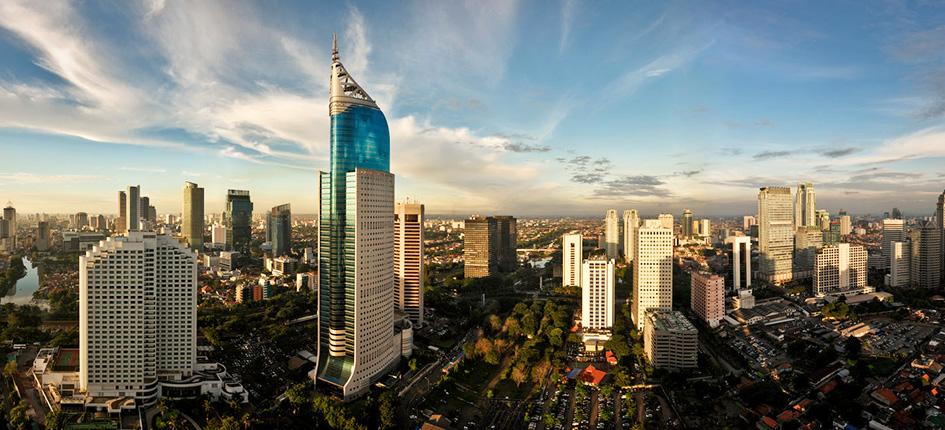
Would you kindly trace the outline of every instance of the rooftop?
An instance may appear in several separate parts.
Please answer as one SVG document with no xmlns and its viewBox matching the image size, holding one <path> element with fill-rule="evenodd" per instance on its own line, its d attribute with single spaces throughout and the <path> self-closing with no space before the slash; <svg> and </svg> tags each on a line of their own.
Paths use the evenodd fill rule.
<svg viewBox="0 0 945 430">
<path fill-rule="evenodd" d="M 648 319 L 653 323 L 656 330 L 683 332 L 696 331 L 696 329 L 688 319 L 686 319 L 682 313 L 677 311 L 655 311 L 648 314 Z"/>
</svg>

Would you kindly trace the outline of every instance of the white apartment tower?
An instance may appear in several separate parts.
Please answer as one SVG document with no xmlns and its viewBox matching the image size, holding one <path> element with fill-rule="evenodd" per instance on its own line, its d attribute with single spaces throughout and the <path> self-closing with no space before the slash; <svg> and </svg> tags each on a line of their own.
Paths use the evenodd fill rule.
<svg viewBox="0 0 945 430">
<path fill-rule="evenodd" d="M 907 287 L 911 285 L 911 266 L 912 268 L 911 256 L 912 252 L 911 248 L 912 242 L 908 241 L 903 242 L 899 241 L 890 242 L 890 253 L 889 257 L 890 261 L 890 273 L 888 276 L 887 286 L 896 287 Z"/>
<path fill-rule="evenodd" d="M 638 229 L 635 237 L 633 299 L 631 306 L 632 319 L 638 329 L 642 329 L 645 323 L 646 312 L 652 310 L 671 310 L 672 306 L 673 260 L 673 233 L 672 228 L 667 228 L 658 220 L 649 219 L 644 221 L 643 225 Z"/>
<path fill-rule="evenodd" d="M 620 237 L 619 218 L 615 209 L 611 209 L 607 211 L 605 219 L 605 248 L 607 257 L 611 259 L 618 259 Z"/>
<path fill-rule="evenodd" d="M 794 232 L 791 193 L 791 189 L 787 187 L 762 187 L 758 196 L 759 256 L 760 271 L 763 277 L 772 282 L 779 283 L 792 280 L 793 271 Z"/>
<path fill-rule="evenodd" d="M 828 295 L 847 294 L 856 294 L 873 291 L 867 284 L 867 251 L 862 245 L 839 244 L 825 247 L 817 251 L 816 262 L 814 268 L 814 292 L 821 297 Z"/>
<path fill-rule="evenodd" d="M 79 390 L 91 397 L 133 397 L 141 404 L 152 404 L 160 395 L 159 380 L 179 381 L 193 375 L 196 359 L 196 281 L 197 267 L 195 255 L 175 239 L 151 232 L 129 231 L 126 236 L 111 237 L 88 250 L 79 260 L 80 281 L 79 292 L 80 322 Z"/>
<path fill-rule="evenodd" d="M 852 231 L 852 223 L 850 215 L 841 215 L 839 220 L 840 222 L 840 235 L 845 236 L 850 235 Z"/>
<path fill-rule="evenodd" d="M 582 307 L 581 322 L 586 338 L 589 333 L 597 333 L 609 331 L 613 327 L 614 321 L 615 293 L 614 270 L 615 264 L 613 259 L 588 259 L 583 261 L 581 274 L 582 300 Z"/>
<path fill-rule="evenodd" d="M 395 308 L 407 314 L 413 324 L 420 325 L 423 319 L 424 305 L 423 297 L 424 247 L 423 225 L 424 219 L 424 205 L 416 203 L 405 202 L 396 204 L 394 218 L 394 300 Z"/>
<path fill-rule="evenodd" d="M 583 236 L 579 233 L 565 234 L 562 238 L 562 286 L 581 286 L 581 274 L 583 258 Z"/>
<path fill-rule="evenodd" d="M 623 250 L 625 259 L 628 263 L 633 260 L 634 246 L 635 248 L 634 241 L 636 230 L 639 226 L 640 220 L 637 210 L 633 209 L 623 211 Z"/>
<path fill-rule="evenodd" d="M 816 199 L 813 184 L 809 183 L 799 183 L 796 190 L 794 209 L 794 219 L 795 227 L 817 226 Z"/>
<path fill-rule="evenodd" d="M 884 258 L 883 263 L 885 269 L 889 269 L 891 266 L 891 254 L 892 242 L 903 242 L 905 239 L 904 223 L 902 219 L 884 219 L 882 224 L 883 232 L 882 254 Z"/>
</svg>

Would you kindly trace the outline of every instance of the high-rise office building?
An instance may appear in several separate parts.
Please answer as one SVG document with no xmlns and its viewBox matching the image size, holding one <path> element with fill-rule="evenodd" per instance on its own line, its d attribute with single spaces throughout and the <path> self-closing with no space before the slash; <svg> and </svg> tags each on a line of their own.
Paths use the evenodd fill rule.
<svg viewBox="0 0 945 430">
<path fill-rule="evenodd" d="M 693 214 L 689 209 L 685 209 L 682 214 L 680 222 L 681 226 L 681 236 L 684 238 L 692 238 L 694 234 L 693 225 Z"/>
<path fill-rule="evenodd" d="M 937 224 L 930 221 L 923 224 L 913 232 L 912 237 L 917 240 L 913 241 L 912 265 L 911 276 L 913 285 L 922 288 L 938 288 L 941 284 L 941 259 L 942 251 L 941 230 Z"/>
<path fill-rule="evenodd" d="M 793 261 L 794 266 L 793 273 L 793 279 L 808 279 L 812 276 L 813 268 L 815 263 L 817 252 L 824 245 L 823 241 L 824 233 L 817 226 L 808 226 L 804 227 L 798 227 L 795 233 L 794 241 L 795 247 Z"/>
<path fill-rule="evenodd" d="M 126 220 L 127 210 L 127 195 L 125 191 L 118 191 L 118 204 L 119 202 L 118 215 L 114 222 L 114 229 L 115 233 L 122 234 L 127 233 L 128 224 Z"/>
<path fill-rule="evenodd" d="M 658 214 L 658 220 L 663 228 L 669 229 L 672 232 L 674 229 L 674 218 L 672 214 L 664 214 Z"/>
<path fill-rule="evenodd" d="M 651 365 L 655 368 L 679 369 L 694 368 L 698 366 L 698 330 L 679 312 L 668 310 L 666 311 L 655 311 L 646 313 L 646 322 L 644 330 L 644 354 Z"/>
<path fill-rule="evenodd" d="M 412 323 L 418 326 L 422 324 L 424 309 L 424 241 L 423 227 L 424 219 L 424 205 L 417 203 L 405 202 L 396 204 L 394 214 L 394 299 L 395 309 L 404 312 L 410 319 Z"/>
<path fill-rule="evenodd" d="M 780 283 L 791 280 L 793 273 L 794 230 L 791 191 L 789 187 L 762 187 L 758 196 L 759 263 L 761 276 L 770 282 Z"/>
<path fill-rule="evenodd" d="M 610 332 L 614 323 L 615 294 L 614 265 L 614 260 L 609 258 L 588 258 L 582 263 L 581 274 L 582 304 L 581 324 L 585 340 L 592 339 L 605 340 L 610 338 Z"/>
<path fill-rule="evenodd" d="M 160 380 L 179 381 L 193 376 L 196 362 L 196 322 L 197 266 L 194 254 L 172 238 L 150 232 L 130 231 L 128 235 L 108 238 L 79 258 L 79 333 L 80 339 L 79 388 L 90 397 L 132 397 L 141 405 L 153 404 L 160 392 L 159 385 Z"/>
<path fill-rule="evenodd" d="M 124 213 L 125 223 L 126 221 L 125 233 L 140 230 L 140 186 L 128 186 L 126 210 Z"/>
<path fill-rule="evenodd" d="M 565 234 L 562 238 L 562 285 L 567 286 L 576 287 L 581 285 L 581 273 L 583 258 L 583 237 L 579 232 L 574 232 L 569 234 Z"/>
<path fill-rule="evenodd" d="M 103 214 L 99 214 L 96 218 L 97 218 L 97 223 L 98 225 L 97 230 L 102 231 L 107 231 L 107 222 L 106 218 Z"/>
<path fill-rule="evenodd" d="M 839 219 L 840 223 L 839 225 L 840 231 L 840 236 L 846 236 L 851 234 L 852 230 L 852 223 L 850 215 L 841 215 Z"/>
<path fill-rule="evenodd" d="M 794 209 L 794 222 L 796 227 L 817 226 L 816 209 L 816 199 L 813 184 L 809 183 L 799 183 L 796 190 Z"/>
<path fill-rule="evenodd" d="M 35 242 L 35 246 L 38 251 L 46 251 L 49 249 L 50 231 L 49 223 L 46 221 L 39 221 L 37 231 L 37 239 Z"/>
<path fill-rule="evenodd" d="M 267 216 L 267 222 L 268 240 L 272 247 L 272 255 L 275 257 L 286 255 L 291 251 L 291 231 L 292 229 L 290 204 L 286 203 L 272 208 Z"/>
<path fill-rule="evenodd" d="M 701 219 L 696 222 L 696 225 L 698 225 L 698 228 L 696 232 L 697 235 L 703 237 L 711 237 L 711 221 L 708 219 Z"/>
<path fill-rule="evenodd" d="M 79 212 L 75 214 L 75 220 L 74 227 L 78 230 L 91 226 L 90 225 L 88 214 L 85 212 Z"/>
<path fill-rule="evenodd" d="M 150 222 L 155 221 L 150 218 L 150 198 L 147 196 L 140 196 L 140 217 L 144 220 Z"/>
<path fill-rule="evenodd" d="M 733 286 L 736 291 L 743 289 L 750 289 L 752 284 L 751 255 L 751 238 L 748 236 L 731 236 L 724 242 L 732 244 L 731 264 L 732 268 Z M 744 284 L 742 281 L 742 262 L 744 259 Z"/>
<path fill-rule="evenodd" d="M 633 259 L 635 233 L 640 223 L 640 219 L 637 210 L 633 209 L 623 211 L 623 247 L 624 257 L 629 264 Z"/>
<path fill-rule="evenodd" d="M 214 223 L 211 227 L 211 240 L 214 247 L 225 247 L 227 242 L 226 227 L 218 223 Z"/>
<path fill-rule="evenodd" d="M 856 294 L 873 291 L 867 284 L 867 251 L 863 246 L 841 243 L 836 245 L 826 246 L 817 252 L 813 276 L 814 292 L 819 296 L 843 294 Z"/>
<path fill-rule="evenodd" d="M 645 322 L 645 313 L 651 310 L 670 310 L 672 306 L 673 262 L 673 232 L 671 228 L 667 228 L 658 220 L 647 219 L 637 231 L 633 275 L 633 300 L 631 304 L 632 319 L 638 329 L 642 329 Z"/>
<path fill-rule="evenodd" d="M 756 217 L 749 215 L 745 215 L 747 216 L 743 216 L 743 230 L 747 233 L 749 230 L 751 226 L 757 225 L 757 222 Z"/>
<path fill-rule="evenodd" d="M 899 208 L 895 207 L 892 210 L 891 214 L 891 218 L 896 219 L 903 219 L 903 217 L 902 213 Z"/>
<path fill-rule="evenodd" d="M 912 282 L 911 277 L 911 256 L 912 252 L 911 249 L 912 241 L 899 242 L 899 241 L 890 242 L 890 256 L 890 272 L 887 278 L 886 286 L 895 287 L 906 287 L 911 286 Z"/>
<path fill-rule="evenodd" d="M 348 73 L 340 61 L 335 43 L 332 54 L 329 107 L 330 121 L 330 171 L 319 173 L 318 199 L 319 203 L 319 303 L 317 383 L 324 384 L 339 391 L 345 400 L 364 394 L 395 363 L 400 351 L 400 340 L 394 336 L 393 255 L 394 176 L 389 172 L 390 158 L 390 137 L 386 119 L 376 103 Z"/>
<path fill-rule="evenodd" d="M 183 194 L 183 204 L 181 233 L 189 245 L 191 249 L 199 250 L 203 249 L 204 222 L 204 188 L 200 187 L 195 183 L 189 182 L 185 182 L 182 192 Z"/>
<path fill-rule="evenodd" d="M 724 277 L 710 273 L 698 271 L 691 272 L 691 310 L 711 327 L 717 327 L 725 315 L 725 281 Z"/>
<path fill-rule="evenodd" d="M 475 216 L 465 221 L 464 242 L 464 273 L 466 278 L 474 278 L 490 276 L 503 272 L 507 273 L 513 271 L 517 264 L 516 246 L 517 240 L 517 228 L 515 218 L 510 216 L 493 216 L 487 217 Z"/>
<path fill-rule="evenodd" d="M 831 222 L 830 221 L 830 216 L 828 210 L 816 210 L 816 219 L 817 221 L 816 226 L 820 228 L 823 232 L 829 230 Z"/>
<path fill-rule="evenodd" d="M 248 190 L 234 190 L 232 189 L 227 191 L 226 200 L 226 208 L 224 216 L 224 223 L 227 229 L 226 236 L 228 249 L 248 254 L 252 238 L 252 220 L 253 204 L 250 198 L 250 194 Z"/>
<path fill-rule="evenodd" d="M 3 219 L 7 221 L 7 241 L 10 248 L 15 247 L 17 243 L 17 237 L 18 229 L 16 209 L 9 203 L 3 210 Z"/>
<path fill-rule="evenodd" d="M 891 242 L 901 242 L 905 240 L 905 233 L 903 220 L 887 218 L 883 220 L 882 227 L 883 240 L 882 245 L 883 264 L 883 268 L 886 269 L 890 268 Z"/>
<path fill-rule="evenodd" d="M 942 270 L 941 280 L 945 281 L 945 192 L 938 195 L 935 219 L 935 225 L 939 231 L 941 255 L 939 264 Z"/>
<path fill-rule="evenodd" d="M 608 258 L 615 259 L 619 257 L 620 228 L 618 215 L 616 209 L 611 209 L 606 212 L 604 229 L 605 231 L 605 250 Z"/>
</svg>

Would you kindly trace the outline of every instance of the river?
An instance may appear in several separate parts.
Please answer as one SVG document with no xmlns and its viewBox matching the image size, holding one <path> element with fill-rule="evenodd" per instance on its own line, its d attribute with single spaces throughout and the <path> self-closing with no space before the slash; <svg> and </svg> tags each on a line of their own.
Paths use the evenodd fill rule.
<svg viewBox="0 0 945 430">
<path fill-rule="evenodd" d="M 7 295 L 0 298 L 0 304 L 13 303 L 18 305 L 35 304 L 42 306 L 45 304 L 38 302 L 33 302 L 33 293 L 39 289 L 39 281 L 38 268 L 33 266 L 30 260 L 24 257 L 22 260 L 27 272 L 25 276 L 17 281 L 16 285 L 8 291 Z"/>
</svg>

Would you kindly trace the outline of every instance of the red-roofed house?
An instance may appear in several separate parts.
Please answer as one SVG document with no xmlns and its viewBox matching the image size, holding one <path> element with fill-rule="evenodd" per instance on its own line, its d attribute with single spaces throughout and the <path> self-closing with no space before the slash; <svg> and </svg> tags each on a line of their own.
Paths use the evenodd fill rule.
<svg viewBox="0 0 945 430">
<path fill-rule="evenodd" d="M 606 372 L 596 369 L 593 365 L 589 365 L 588 367 L 583 370 L 579 376 L 579 379 L 586 384 L 595 386 L 599 385 L 607 374 Z"/>
<path fill-rule="evenodd" d="M 767 416 L 763 416 L 756 424 L 756 428 L 759 430 L 776 430 L 780 429 L 780 424 L 775 420 Z"/>
<path fill-rule="evenodd" d="M 888 388 L 882 387 L 872 392 L 871 395 L 872 398 L 887 406 L 891 406 L 895 404 L 898 400 L 894 392 Z"/>
<path fill-rule="evenodd" d="M 606 359 L 608 363 L 612 365 L 616 365 L 618 360 L 616 356 L 611 352 L 613 351 L 607 350 L 605 354 Z"/>
</svg>

